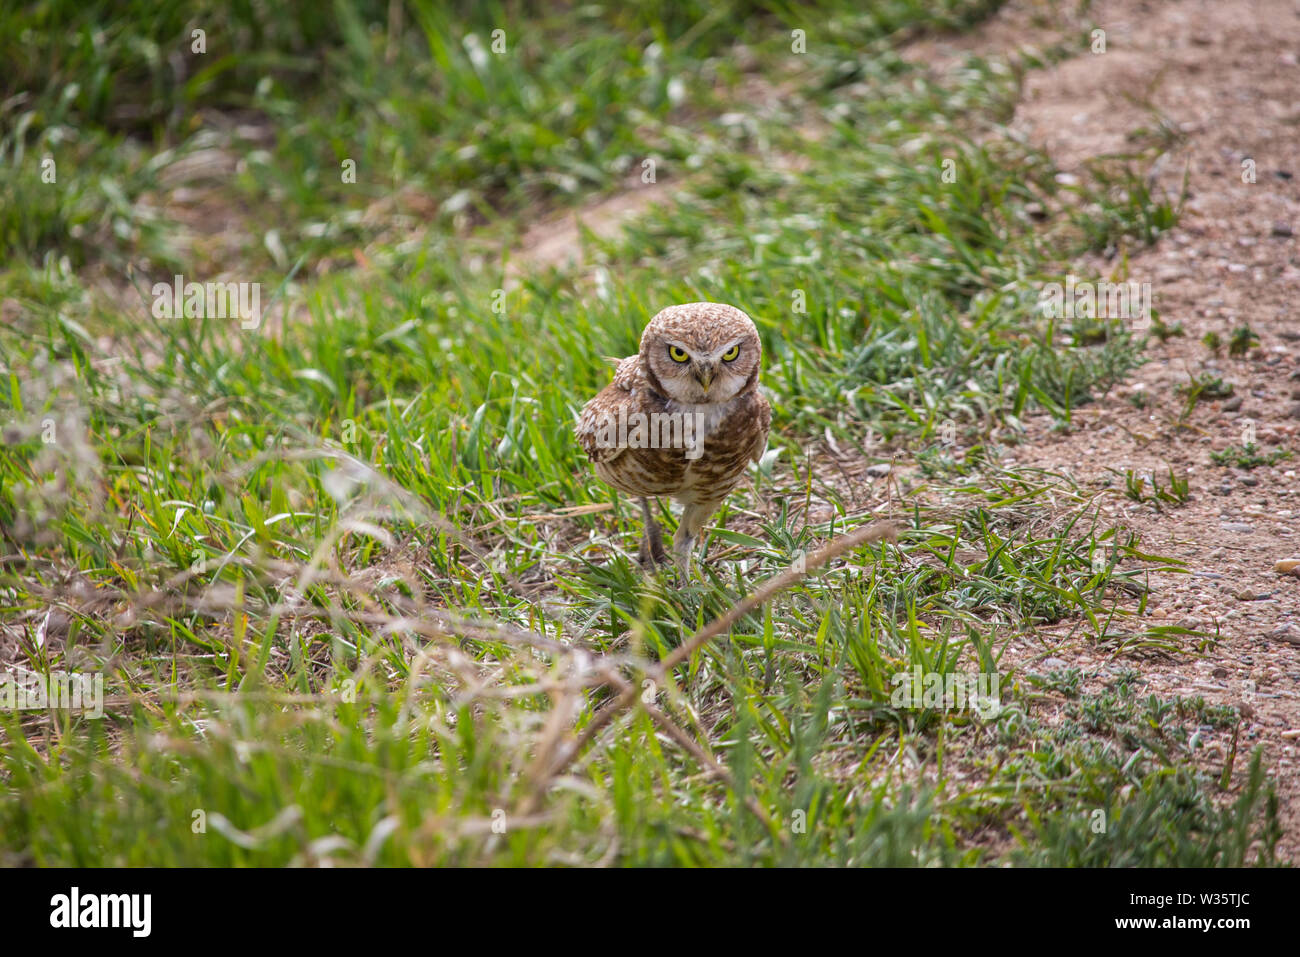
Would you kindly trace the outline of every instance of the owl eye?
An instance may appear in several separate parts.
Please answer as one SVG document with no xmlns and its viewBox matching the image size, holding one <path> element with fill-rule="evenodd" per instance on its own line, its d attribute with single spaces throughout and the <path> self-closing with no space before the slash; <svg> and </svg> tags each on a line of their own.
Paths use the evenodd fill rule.
<svg viewBox="0 0 1300 957">
<path fill-rule="evenodd" d="M 728 349 L 720 358 L 725 362 L 729 362 L 733 361 L 738 357 L 740 349 L 738 344 Z"/>
<path fill-rule="evenodd" d="M 668 351 L 671 359 L 676 362 L 681 363 L 687 362 L 689 358 L 688 353 L 684 350 L 674 345 L 670 345 Z"/>
</svg>

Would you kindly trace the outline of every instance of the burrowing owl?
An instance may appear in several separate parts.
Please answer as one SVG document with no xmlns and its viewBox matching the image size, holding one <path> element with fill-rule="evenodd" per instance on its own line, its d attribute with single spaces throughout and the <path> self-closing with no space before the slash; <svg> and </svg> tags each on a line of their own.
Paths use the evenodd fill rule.
<svg viewBox="0 0 1300 957">
<path fill-rule="evenodd" d="M 730 305 L 702 302 L 670 306 L 653 317 L 642 334 L 639 354 L 620 360 L 612 383 L 584 405 L 575 432 L 601 479 L 640 500 L 646 528 L 640 551 L 641 562 L 652 566 L 666 561 L 661 535 L 647 499 L 652 496 L 668 496 L 685 506 L 673 543 L 677 567 L 686 570 L 703 525 L 739 483 L 750 461 L 758 461 L 765 451 L 770 421 L 770 405 L 758 391 L 762 347 L 754 324 L 744 312 Z"/>
</svg>

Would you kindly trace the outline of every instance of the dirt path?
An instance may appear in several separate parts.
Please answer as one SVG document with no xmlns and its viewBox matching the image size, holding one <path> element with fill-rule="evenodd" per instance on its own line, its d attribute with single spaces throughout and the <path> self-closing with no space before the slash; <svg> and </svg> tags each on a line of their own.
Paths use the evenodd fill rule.
<svg viewBox="0 0 1300 957">
<path fill-rule="evenodd" d="M 1152 247 L 1130 256 L 1128 279 L 1150 283 L 1154 307 L 1166 324 L 1181 323 L 1185 334 L 1149 347 L 1149 362 L 1109 396 L 1078 411 L 1069 434 L 1053 431 L 1048 416 L 1030 419 L 1025 444 L 1008 451 L 1014 463 L 1066 472 L 1091 489 L 1114 488 L 1106 506 L 1112 518 L 1140 533 L 1143 550 L 1186 561 L 1187 574 L 1154 575 L 1149 624 L 1180 625 L 1222 636 L 1202 657 L 1150 658 L 1138 663 L 1149 693 L 1195 696 L 1242 709 L 1241 753 L 1261 744 L 1280 794 L 1285 835 L 1278 853 L 1300 861 L 1300 579 L 1274 573 L 1277 561 L 1300 556 L 1300 458 L 1248 470 L 1214 464 L 1210 455 L 1251 437 L 1263 449 L 1295 450 L 1300 419 L 1300 256 L 1293 233 L 1300 228 L 1300 9 L 1290 0 L 1190 0 L 1162 3 L 1102 0 L 1089 14 L 1105 31 L 1106 52 L 1095 54 L 1082 45 L 1080 55 L 1030 76 L 1012 126 L 1048 152 L 1067 175 L 1099 155 L 1132 150 L 1134 130 L 1158 131 L 1171 145 L 1151 174 L 1151 182 L 1177 196 L 1185 174 L 1189 195 L 1180 223 Z M 1125 497 L 1125 473 L 1154 474 L 1165 485 L 1170 467 L 1189 481 L 1190 501 L 1162 512 Z M 1116 667 L 1110 656 L 1076 640 L 1051 649 L 1052 655 L 1096 673 Z M 1186 396 L 1178 391 L 1196 376 L 1218 377 L 1233 386 L 1232 396 L 1201 400 L 1185 418 Z M 1122 267 L 1118 257 L 1074 264 L 1079 278 L 1108 279 Z M 1260 338 L 1242 356 L 1227 354 L 1232 331 L 1245 323 Z M 1207 737 L 1206 768 L 1222 768 L 1230 734 Z M 1009 34 L 997 20 L 1023 18 L 1026 5 L 1013 3 L 987 29 L 992 38 Z M 1217 356 L 1201 339 L 1212 331 L 1223 341 Z M 1241 782 L 1244 760 L 1238 755 L 1233 791 Z M 1043 648 L 1013 650 L 1039 658 Z"/>
<path fill-rule="evenodd" d="M 657 182 L 628 188 L 595 202 L 533 225 L 526 230 L 509 261 L 508 274 L 513 278 L 525 273 L 550 268 L 565 268 L 582 262 L 584 257 L 583 230 L 588 230 L 598 238 L 609 238 L 616 235 L 628 219 L 644 213 L 658 203 L 671 202 L 676 191 Z"/>
</svg>

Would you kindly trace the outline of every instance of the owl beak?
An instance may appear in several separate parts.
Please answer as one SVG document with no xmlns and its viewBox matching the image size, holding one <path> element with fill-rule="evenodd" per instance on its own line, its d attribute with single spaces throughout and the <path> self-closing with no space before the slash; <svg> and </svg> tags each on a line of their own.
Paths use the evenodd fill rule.
<svg viewBox="0 0 1300 957">
<path fill-rule="evenodd" d="M 715 376 L 716 370 L 716 366 L 709 364 L 703 364 L 696 367 L 695 377 L 705 392 L 707 393 Z"/>
</svg>

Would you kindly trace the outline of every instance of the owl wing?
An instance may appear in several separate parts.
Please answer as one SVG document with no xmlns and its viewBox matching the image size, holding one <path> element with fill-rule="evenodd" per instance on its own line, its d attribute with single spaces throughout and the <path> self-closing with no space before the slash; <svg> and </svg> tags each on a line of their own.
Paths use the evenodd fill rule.
<svg viewBox="0 0 1300 957">
<path fill-rule="evenodd" d="M 629 393 L 640 387 L 645 385 L 645 380 L 641 370 L 640 355 L 633 355 L 619 361 L 612 384 Z"/>
<path fill-rule="evenodd" d="M 758 463 L 766 451 L 771 419 L 771 411 L 769 403 L 763 395 L 755 391 L 754 395 L 755 401 L 754 418 L 756 426 L 754 442 L 749 455 L 751 461 Z"/>
<path fill-rule="evenodd" d="M 599 436 L 603 425 L 617 421 L 620 406 L 629 405 L 634 401 L 634 391 L 645 383 L 641 373 L 639 354 L 620 360 L 612 382 L 583 407 L 575 427 L 575 434 L 592 462 L 611 462 L 625 451 L 625 447 L 612 447 L 607 443 L 600 443 Z"/>
</svg>

